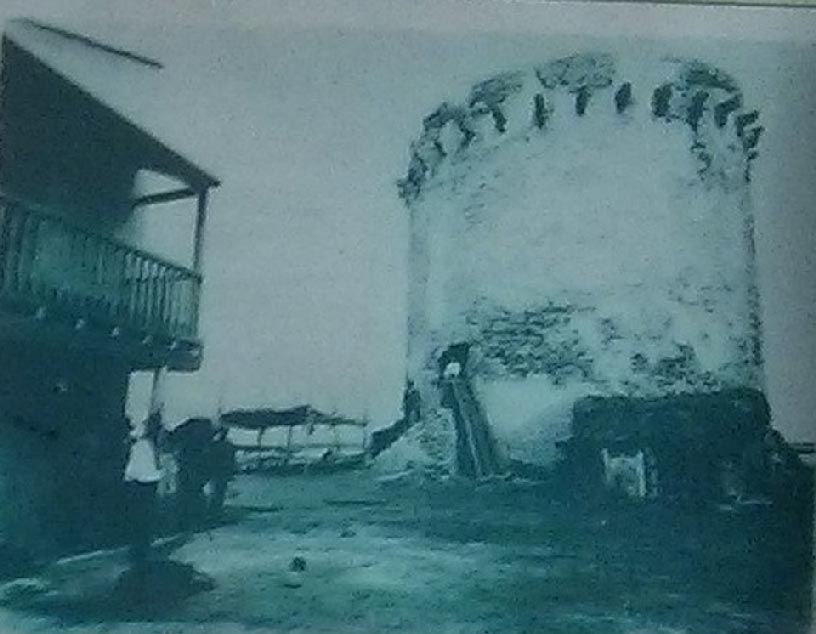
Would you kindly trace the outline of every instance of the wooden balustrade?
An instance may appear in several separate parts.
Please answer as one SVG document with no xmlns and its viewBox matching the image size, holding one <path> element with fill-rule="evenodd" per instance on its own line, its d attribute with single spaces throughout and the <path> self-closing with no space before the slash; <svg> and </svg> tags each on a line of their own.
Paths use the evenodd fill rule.
<svg viewBox="0 0 816 634">
<path fill-rule="evenodd" d="M 118 326 L 147 334 L 176 339 L 193 340 L 197 338 L 198 316 L 201 278 L 198 273 L 107 236 L 99 235 L 74 225 L 59 216 L 0 193 L 0 298 L 14 300 L 114 327 Z"/>
</svg>

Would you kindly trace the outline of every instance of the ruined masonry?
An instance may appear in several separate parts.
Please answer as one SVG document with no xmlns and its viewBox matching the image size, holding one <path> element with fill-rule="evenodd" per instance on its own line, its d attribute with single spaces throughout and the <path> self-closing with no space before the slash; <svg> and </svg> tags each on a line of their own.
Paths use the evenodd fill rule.
<svg viewBox="0 0 816 634">
<path fill-rule="evenodd" d="M 421 134 L 411 146 L 408 170 L 398 189 L 410 213 L 409 374 L 421 391 L 429 424 L 443 420 L 437 379 L 439 355 L 452 343 L 469 343 L 468 375 L 501 452 L 511 459 L 540 464 L 553 462 L 556 442 L 568 435 L 572 405 L 585 396 L 654 397 L 678 393 L 706 393 L 729 388 L 762 388 L 761 327 L 750 194 L 752 169 L 762 131 L 758 112 L 745 103 L 736 80 L 716 67 L 697 60 L 619 58 L 606 53 L 583 53 L 481 80 L 460 103 L 443 103 L 423 120 Z"/>
</svg>

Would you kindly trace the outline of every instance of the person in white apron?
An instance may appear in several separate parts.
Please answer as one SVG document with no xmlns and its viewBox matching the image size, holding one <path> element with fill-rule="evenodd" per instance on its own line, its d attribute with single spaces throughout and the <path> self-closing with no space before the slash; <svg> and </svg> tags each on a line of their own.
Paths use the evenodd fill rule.
<svg viewBox="0 0 816 634">
<path fill-rule="evenodd" d="M 160 414 L 154 413 L 149 416 L 144 423 L 131 434 L 132 441 L 124 474 L 124 479 L 127 491 L 127 508 L 130 536 L 130 561 L 133 568 L 142 568 L 148 561 L 153 534 L 153 519 L 155 512 L 157 488 L 162 475 L 158 459 L 157 443 L 161 425 Z"/>
</svg>

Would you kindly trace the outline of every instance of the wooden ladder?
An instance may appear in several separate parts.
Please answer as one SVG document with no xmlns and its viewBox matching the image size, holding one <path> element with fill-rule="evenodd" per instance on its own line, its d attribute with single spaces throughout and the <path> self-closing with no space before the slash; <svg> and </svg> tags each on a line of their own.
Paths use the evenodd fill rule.
<svg viewBox="0 0 816 634">
<path fill-rule="evenodd" d="M 450 392 L 453 398 L 454 414 L 459 419 L 461 432 L 465 437 L 465 444 L 468 448 L 474 467 L 474 475 L 478 478 L 484 478 L 501 474 L 501 469 L 485 413 L 478 402 L 467 379 L 463 377 L 456 377 L 449 380 Z"/>
</svg>

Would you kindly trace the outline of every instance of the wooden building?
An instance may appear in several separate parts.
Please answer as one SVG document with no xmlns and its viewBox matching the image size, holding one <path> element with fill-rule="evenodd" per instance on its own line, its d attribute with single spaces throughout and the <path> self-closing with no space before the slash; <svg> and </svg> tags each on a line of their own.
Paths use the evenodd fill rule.
<svg viewBox="0 0 816 634">
<path fill-rule="evenodd" d="M 124 414 L 129 375 L 135 371 L 195 371 L 201 364 L 202 346 L 198 328 L 207 197 L 219 180 L 187 157 L 176 143 L 165 140 L 152 124 L 151 113 L 166 107 L 159 89 L 162 63 L 76 34 L 25 19 L 8 23 L 2 39 L 0 82 L 0 497 L 0 540 L 38 553 L 92 546 L 116 537 L 126 425 Z M 157 253 L 144 230 L 144 217 L 160 224 L 163 207 L 188 202 L 190 231 L 170 237 L 176 253 Z"/>
</svg>

